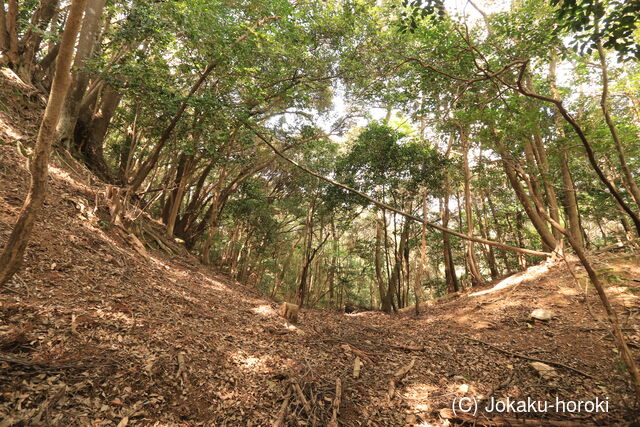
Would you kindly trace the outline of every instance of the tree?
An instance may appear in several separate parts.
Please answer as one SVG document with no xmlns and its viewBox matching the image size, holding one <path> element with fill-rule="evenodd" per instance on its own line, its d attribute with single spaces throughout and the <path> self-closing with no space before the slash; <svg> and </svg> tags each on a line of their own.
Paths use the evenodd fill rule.
<svg viewBox="0 0 640 427">
<path fill-rule="evenodd" d="M 62 37 L 53 83 L 49 98 L 36 140 L 35 150 L 30 161 L 30 167 L 31 179 L 28 193 L 22 207 L 17 220 L 0 257 L 0 284 L 4 284 L 14 275 L 21 265 L 26 247 L 38 213 L 46 197 L 49 157 L 55 138 L 55 130 L 66 94 L 71 81 L 70 70 L 74 52 L 74 47 L 87 0 L 73 0 Z"/>
</svg>

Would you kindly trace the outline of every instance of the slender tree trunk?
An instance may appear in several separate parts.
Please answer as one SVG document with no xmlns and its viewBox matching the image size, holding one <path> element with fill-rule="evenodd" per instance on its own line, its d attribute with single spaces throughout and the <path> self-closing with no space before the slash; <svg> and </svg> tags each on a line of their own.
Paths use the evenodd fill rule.
<svg viewBox="0 0 640 427">
<path fill-rule="evenodd" d="M 448 292 L 451 293 L 460 291 L 460 287 L 456 273 L 453 257 L 450 237 L 448 233 L 443 233 L 443 248 L 445 267 L 445 275 Z M 445 171 L 444 182 L 444 190 L 442 215 L 442 221 L 443 227 L 447 228 L 450 219 L 449 200 L 450 193 L 449 176 L 448 171 Z"/>
<path fill-rule="evenodd" d="M 600 103 L 604 117 L 612 137 L 619 161 L 622 174 L 622 181 L 624 185 L 628 190 L 636 204 L 640 209 L 640 189 L 636 183 L 634 178 L 628 165 L 621 140 L 614 122 L 609 112 L 608 101 L 609 86 L 608 69 L 605 53 L 601 41 L 597 41 L 597 46 L 602 72 L 602 93 Z"/>
<path fill-rule="evenodd" d="M 301 271 L 296 298 L 297 303 L 300 307 L 304 304 L 307 288 L 308 271 L 311 257 L 313 240 L 313 226 L 314 204 L 308 209 L 305 226 L 304 232 L 305 234 L 304 243 L 303 267 Z"/>
<path fill-rule="evenodd" d="M 483 212 L 481 213 L 479 209 L 476 204 L 476 215 L 479 220 L 478 223 L 481 235 L 483 238 L 488 239 L 489 237 L 488 233 L 489 228 L 487 220 L 487 214 L 484 199 L 480 198 L 482 199 L 481 203 Z M 489 267 L 491 278 L 493 279 L 497 278 L 499 274 L 498 272 L 497 265 L 493 249 L 491 246 L 486 245 L 482 245 L 486 259 L 487 263 Z"/>
<path fill-rule="evenodd" d="M 0 284 L 6 283 L 20 267 L 23 257 L 37 214 L 43 203 L 47 193 L 48 162 L 55 136 L 55 129 L 60 115 L 63 102 L 71 80 L 70 69 L 74 51 L 74 46 L 87 0 L 73 0 L 62 37 L 61 46 L 52 88 L 42 122 L 37 136 L 35 148 L 30 164 L 31 180 L 27 196 L 18 217 L 17 221 L 0 257 Z"/>
<path fill-rule="evenodd" d="M 538 179 L 539 171 L 537 170 L 537 162 L 534 153 L 531 141 L 528 140 L 524 142 L 524 150 L 526 162 L 529 170 L 526 171 L 526 181 L 530 191 L 529 192 L 533 201 L 537 206 L 546 208 L 547 207 L 543 196 L 540 183 Z M 550 228 L 553 234 L 554 229 Z"/>
<path fill-rule="evenodd" d="M 338 240 L 336 236 L 335 223 L 334 217 L 332 215 L 330 224 L 331 228 L 332 250 L 331 261 L 329 269 L 328 286 L 330 307 L 334 307 L 335 291 L 335 282 L 339 244 Z M 376 273 L 378 267 L 376 263 Z"/>
<path fill-rule="evenodd" d="M 276 278 L 276 282 L 275 283 L 271 294 L 272 298 L 276 296 L 285 277 L 287 269 L 287 267 L 291 265 L 291 261 L 296 251 L 292 250 L 299 244 L 300 240 L 299 238 L 293 245 L 292 249 L 288 251 L 288 254 L 281 266 L 280 270 Z"/>
<path fill-rule="evenodd" d="M 183 161 L 184 164 L 178 180 L 177 181 L 177 187 L 173 195 L 173 200 L 168 215 L 166 229 L 168 235 L 173 236 L 177 218 L 184 196 L 187 184 L 195 166 L 195 161 L 192 155 L 183 155 L 184 160 Z"/>
<path fill-rule="evenodd" d="M 10 64 L 15 67 L 18 63 L 18 30 L 17 26 L 18 10 L 18 4 L 17 0 L 8 0 L 8 8 L 6 16 L 6 27 L 8 39 L 8 47 L 7 56 Z"/>
<path fill-rule="evenodd" d="M 383 222 L 379 215 L 376 212 L 376 230 L 375 253 L 375 263 L 376 279 L 378 286 L 381 304 L 384 312 L 390 313 L 392 309 L 385 285 L 383 270 L 383 252 L 382 254 L 384 237 Z"/>
<path fill-rule="evenodd" d="M 427 228 L 424 222 L 421 225 L 421 241 L 420 262 L 416 279 L 414 282 L 415 310 L 416 315 L 419 315 L 420 311 L 420 304 L 423 299 L 424 301 L 423 283 L 425 278 L 428 274 L 427 255 L 426 253 L 427 249 Z M 427 195 L 425 191 L 422 198 L 422 205 L 423 217 L 427 219 L 428 212 Z"/>
<path fill-rule="evenodd" d="M 460 126 L 460 132 L 463 154 L 464 188 L 464 199 L 465 211 L 467 230 L 467 234 L 474 235 L 474 223 L 472 215 L 471 200 L 471 176 L 468 157 L 469 151 L 469 143 L 466 130 Z M 479 268 L 475 252 L 474 241 L 466 241 L 467 253 L 467 259 L 471 275 L 471 279 L 473 286 L 478 286 L 484 284 L 485 282 Z"/>
<path fill-rule="evenodd" d="M 213 193 L 212 204 L 208 218 L 207 236 L 203 247 L 201 261 L 207 266 L 210 262 L 210 251 L 213 239 L 217 233 L 218 223 L 218 213 L 220 210 L 220 198 L 221 186 L 227 174 L 226 166 L 224 166 L 216 183 L 216 186 Z"/>
<path fill-rule="evenodd" d="M 518 85 L 517 90 L 524 95 L 530 97 L 551 103 L 555 106 L 557 111 L 567 123 L 569 123 L 579 138 L 585 150 L 590 165 L 597 175 L 600 180 L 609 191 L 612 197 L 617 200 L 620 205 L 633 221 L 637 234 L 640 235 L 640 218 L 637 213 L 629 207 L 619 192 L 615 190 L 610 181 L 607 179 L 599 165 L 592 147 L 583 130 L 570 113 L 565 108 L 562 100 L 557 94 L 557 90 L 552 92 L 553 97 L 549 97 L 532 92 L 526 89 L 522 84 L 522 78 L 527 68 L 523 66 L 520 70 L 520 74 L 518 78 Z M 555 70 L 557 59 L 553 53 L 550 63 L 549 81 L 553 82 L 552 87 L 555 87 Z"/>
<path fill-rule="evenodd" d="M 635 390 L 636 404 L 640 404 L 640 371 L 629 349 L 625 338 L 622 332 L 616 311 L 611 305 L 603 284 L 586 255 L 581 245 L 575 242 L 571 234 L 558 223 L 554 221 L 541 211 L 540 214 L 545 216 L 552 226 L 556 228 L 563 233 L 566 237 L 587 273 L 590 280 L 596 290 L 607 315 L 612 331 L 616 345 L 631 377 Z"/>
<path fill-rule="evenodd" d="M 400 241 L 398 247 L 398 254 L 395 260 L 390 279 L 389 280 L 388 294 L 396 293 L 397 304 L 394 308 L 403 308 L 402 275 L 404 256 L 404 254 L 407 248 L 410 222 L 405 217 L 400 237 Z"/>
<path fill-rule="evenodd" d="M 533 137 L 533 146 L 543 182 L 543 186 L 546 194 L 549 207 L 549 212 L 552 219 L 560 223 L 559 206 L 552 179 L 549 170 L 548 158 L 547 156 L 545 147 L 537 127 Z M 557 242 L 561 239 L 561 234 L 557 229 L 553 228 L 552 231 Z"/>
<path fill-rule="evenodd" d="M 524 223 L 521 211 L 517 211 L 515 221 L 516 221 L 515 232 L 518 244 L 524 247 L 525 243 L 521 231 L 524 227 Z M 524 271 L 527 267 L 527 262 L 526 257 L 522 254 L 518 254 L 519 267 Z"/>
<path fill-rule="evenodd" d="M 486 194 L 487 203 L 493 219 L 495 233 L 498 240 L 504 241 L 501 224 L 500 224 L 497 216 L 497 212 L 493 204 L 493 202 L 489 193 Z M 504 265 L 505 269 L 507 273 L 511 271 L 510 267 L 510 263 L 506 251 L 501 250 L 500 252 Z M 483 204 L 483 208 L 486 213 L 486 210 Z"/>
<path fill-rule="evenodd" d="M 389 257 L 389 246 L 388 227 L 386 211 L 385 208 L 381 210 L 383 225 L 383 230 L 384 236 L 383 241 L 384 257 L 386 272 L 386 276 L 387 280 L 385 293 L 392 311 L 396 311 L 396 307 L 394 299 L 395 295 L 395 289 L 391 285 L 391 269 Z M 394 252 L 395 250 L 395 242 L 394 244 Z"/>
<path fill-rule="evenodd" d="M 501 156 L 505 172 L 509 181 L 526 213 L 541 238 L 545 251 L 552 251 L 556 245 L 556 240 L 544 221 L 536 211 L 518 178 L 512 160 L 499 136 L 494 133 L 496 145 Z"/>
</svg>

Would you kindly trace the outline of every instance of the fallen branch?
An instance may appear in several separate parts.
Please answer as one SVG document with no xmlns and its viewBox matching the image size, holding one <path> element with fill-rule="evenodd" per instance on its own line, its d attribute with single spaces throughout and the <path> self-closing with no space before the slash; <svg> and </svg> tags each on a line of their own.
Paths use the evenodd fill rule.
<svg viewBox="0 0 640 427">
<path fill-rule="evenodd" d="M 267 145 L 281 158 L 307 173 L 313 176 L 357 195 L 379 207 L 393 212 L 437 230 L 471 241 L 497 247 L 504 250 L 543 257 L 550 257 L 552 253 L 538 251 L 515 247 L 490 240 L 464 234 L 442 226 L 429 222 L 425 219 L 406 212 L 387 204 L 374 199 L 366 194 L 344 184 L 322 175 L 306 167 L 287 157 L 279 150 L 265 137 L 259 132 L 247 123 L 248 128 L 260 139 Z"/>
<path fill-rule="evenodd" d="M 375 356 L 376 355 L 382 355 L 382 353 L 369 353 L 359 349 L 352 344 L 344 340 L 340 339 L 323 339 L 322 342 L 336 342 L 343 343 L 341 347 L 346 351 L 350 351 L 369 363 L 375 364 L 369 356 L 371 355 Z"/>
<path fill-rule="evenodd" d="M 338 421 L 338 417 L 341 400 L 342 387 L 340 378 L 336 378 L 336 388 L 335 395 L 334 399 L 332 403 L 332 415 L 331 419 L 328 424 L 328 427 L 339 427 Z"/>
<path fill-rule="evenodd" d="M 315 418 L 313 414 L 311 406 L 305 396 L 299 384 L 296 381 L 292 382 L 292 386 L 305 411 L 312 422 L 312 425 L 315 425 Z"/>
<path fill-rule="evenodd" d="M 402 345 L 392 345 L 391 348 L 408 351 L 413 351 L 422 352 L 426 350 L 425 346 L 420 346 Z"/>
<path fill-rule="evenodd" d="M 5 362 L 14 364 L 30 368 L 36 368 L 40 370 L 51 371 L 55 371 L 67 369 L 87 369 L 93 365 L 87 365 L 79 366 L 81 365 L 63 364 L 64 363 L 57 364 L 42 362 L 32 361 L 25 359 L 17 357 L 4 354 L 0 354 L 0 362 Z"/>
<path fill-rule="evenodd" d="M 272 427 L 285 427 L 286 416 L 290 398 L 292 391 L 292 387 L 289 385 L 287 388 L 287 393 L 280 407 L 277 417 L 273 423 Z"/>
<path fill-rule="evenodd" d="M 476 342 L 503 353 L 509 355 L 520 358 L 526 360 L 537 362 L 546 363 L 544 364 L 552 365 L 569 370 L 589 378 L 594 379 L 598 379 L 593 376 L 580 370 L 564 364 L 558 362 L 535 358 L 518 353 L 506 350 L 488 343 L 481 340 L 464 335 L 461 336 L 468 340 Z"/>
<path fill-rule="evenodd" d="M 395 394 L 396 383 L 400 381 L 413 367 L 415 364 L 416 358 L 414 357 L 408 364 L 396 371 L 391 379 L 389 379 L 388 386 L 387 396 L 390 402 Z"/>
</svg>

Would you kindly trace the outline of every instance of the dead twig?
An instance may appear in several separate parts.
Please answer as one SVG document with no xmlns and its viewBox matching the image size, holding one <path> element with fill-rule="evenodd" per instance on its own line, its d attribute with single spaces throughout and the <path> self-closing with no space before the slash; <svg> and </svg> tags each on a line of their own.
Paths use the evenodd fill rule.
<svg viewBox="0 0 640 427">
<path fill-rule="evenodd" d="M 464 335 L 461 336 L 468 340 L 476 342 L 482 344 L 499 352 L 526 360 L 537 362 L 546 363 L 544 364 L 552 365 L 569 370 L 589 378 L 594 379 L 598 379 L 593 376 L 578 369 L 569 366 L 559 362 L 542 359 L 535 358 L 531 357 L 518 353 L 507 350 L 501 348 L 485 342 L 481 340 Z"/>
<path fill-rule="evenodd" d="M 332 415 L 331 419 L 328 424 L 328 427 L 339 427 L 338 421 L 338 417 L 341 400 L 342 387 L 340 378 L 336 378 L 336 383 L 335 396 L 332 405 Z"/>
<path fill-rule="evenodd" d="M 396 383 L 400 381 L 413 367 L 415 364 L 416 358 L 414 357 L 408 364 L 401 368 L 393 374 L 393 377 L 389 379 L 388 386 L 387 396 L 390 402 L 395 394 L 396 387 Z"/>
<path fill-rule="evenodd" d="M 277 417 L 273 423 L 271 427 L 284 427 L 286 419 L 289 402 L 292 392 L 292 387 L 290 384 L 287 388 L 287 392 L 283 401 L 280 407 Z"/>
<path fill-rule="evenodd" d="M 0 354 L 0 362 L 6 362 L 25 367 L 48 371 L 56 371 L 70 369 L 86 369 L 92 366 L 91 365 L 87 365 L 57 364 L 48 363 L 32 361 L 25 359 L 17 357 L 4 354 Z"/>
<path fill-rule="evenodd" d="M 293 388 L 305 411 L 312 422 L 312 426 L 316 424 L 315 418 L 312 411 L 312 408 L 305 396 L 299 384 L 295 380 L 292 384 Z"/>
</svg>

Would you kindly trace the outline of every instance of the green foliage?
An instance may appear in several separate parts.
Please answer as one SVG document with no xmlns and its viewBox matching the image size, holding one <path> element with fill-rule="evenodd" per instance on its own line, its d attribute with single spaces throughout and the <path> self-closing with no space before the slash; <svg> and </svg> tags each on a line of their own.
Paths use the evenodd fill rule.
<svg viewBox="0 0 640 427">
<path fill-rule="evenodd" d="M 640 0 L 550 0 L 551 4 L 557 6 L 556 16 L 559 22 L 559 28 L 572 34 L 575 38 L 572 46 L 584 53 L 589 53 L 596 48 L 596 44 L 599 40 L 603 42 L 604 47 L 615 50 L 621 60 L 627 60 L 632 58 L 640 59 L 640 45 L 637 37 L 638 25 L 640 21 Z"/>
<path fill-rule="evenodd" d="M 381 199 L 388 192 L 401 194 L 416 194 L 421 187 L 433 190 L 440 187 L 443 176 L 444 159 L 431 147 L 423 141 L 415 139 L 380 122 L 372 122 L 359 134 L 353 143 L 348 154 L 340 159 L 337 166 L 337 175 L 340 180 L 356 188 L 361 191 L 374 194 Z M 348 200 L 353 196 L 335 189 Z"/>
</svg>

